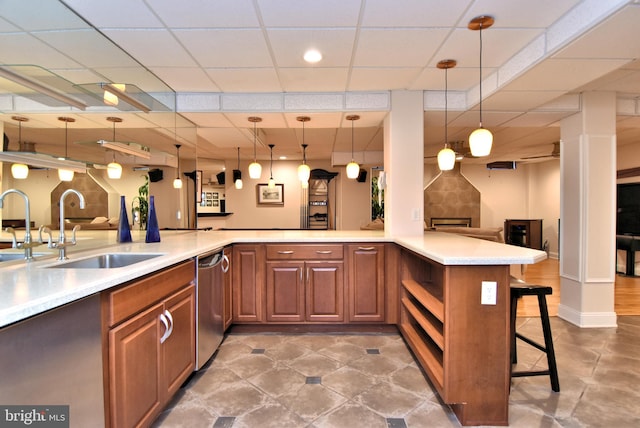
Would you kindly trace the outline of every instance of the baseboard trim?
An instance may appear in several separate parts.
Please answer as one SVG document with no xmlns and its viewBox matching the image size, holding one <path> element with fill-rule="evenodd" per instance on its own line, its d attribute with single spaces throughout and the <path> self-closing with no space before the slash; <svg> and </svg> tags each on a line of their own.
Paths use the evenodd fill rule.
<svg viewBox="0 0 640 428">
<path fill-rule="evenodd" d="M 580 312 L 563 304 L 559 304 L 558 309 L 558 317 L 563 319 L 581 328 L 606 328 L 617 327 L 617 314 L 614 312 Z"/>
</svg>

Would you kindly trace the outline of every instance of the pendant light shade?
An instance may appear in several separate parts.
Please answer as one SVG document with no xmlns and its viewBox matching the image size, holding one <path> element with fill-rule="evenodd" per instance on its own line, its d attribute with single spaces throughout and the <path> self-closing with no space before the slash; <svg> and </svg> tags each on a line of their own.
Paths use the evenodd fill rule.
<svg viewBox="0 0 640 428">
<path fill-rule="evenodd" d="M 357 115 L 349 115 L 345 118 L 351 122 L 351 162 L 348 163 L 346 167 L 346 174 L 349 179 L 356 179 L 359 174 L 360 168 L 359 164 L 354 161 L 354 121 L 359 120 L 361 116 Z"/>
<path fill-rule="evenodd" d="M 298 168 L 298 177 L 302 184 L 303 188 L 307 188 L 310 175 L 310 167 L 306 163 L 306 149 L 308 146 L 305 142 L 305 122 L 312 120 L 307 116 L 299 116 L 295 120 L 302 122 L 302 138 L 303 158 L 303 162 Z"/>
<path fill-rule="evenodd" d="M 58 158 L 61 160 L 68 160 L 68 123 L 72 123 L 75 122 L 75 119 L 70 117 L 58 117 L 58 120 L 65 122 L 65 154 L 64 158 Z M 67 169 L 58 169 L 58 175 L 60 180 L 67 182 L 72 181 L 74 176 L 74 171 Z"/>
<path fill-rule="evenodd" d="M 479 71 L 480 75 L 479 92 L 480 99 L 479 104 L 480 119 L 479 128 L 473 131 L 469 137 L 469 144 L 472 156 L 479 157 L 487 156 L 490 154 L 493 140 L 493 136 L 491 132 L 483 127 L 482 122 L 482 30 L 491 27 L 494 22 L 494 17 L 482 15 L 474 18 L 468 23 L 468 28 L 475 31 L 479 31 L 480 48 L 479 51 Z"/>
<path fill-rule="evenodd" d="M 107 166 L 107 174 L 110 179 L 120 179 L 122 174 L 122 166 L 116 162 L 115 157 L 115 152 L 113 152 L 113 160 Z M 113 139 L 112 141 L 116 142 L 115 133 L 115 129 L 116 123 L 122 122 L 122 119 L 118 117 L 107 117 L 107 121 L 113 122 Z"/>
<path fill-rule="evenodd" d="M 11 171 L 13 179 L 26 179 L 28 176 L 29 170 L 27 165 L 22 163 L 14 163 L 11 167 Z M 29 120 L 28 118 L 21 116 L 12 116 L 12 119 L 18 121 L 19 130 L 19 134 L 18 139 L 19 144 L 22 144 L 21 131 L 21 126 L 22 122 L 25 122 Z"/>
<path fill-rule="evenodd" d="M 175 145 L 177 152 L 177 175 L 173 182 L 173 187 L 177 189 L 181 189 L 182 187 L 182 181 L 180 177 L 180 159 L 179 150 L 181 146 L 180 144 L 175 144 Z"/>
<path fill-rule="evenodd" d="M 274 144 L 269 144 L 270 152 L 270 177 L 268 183 L 268 188 L 272 189 L 275 188 L 275 181 L 273 177 L 273 150 Z"/>
<path fill-rule="evenodd" d="M 257 123 L 263 120 L 259 117 L 249 117 L 248 121 L 253 123 L 254 127 L 254 160 L 249 166 L 249 177 L 253 179 L 260 179 L 262 171 L 262 166 L 257 161 L 256 155 L 257 137 Z"/>
<path fill-rule="evenodd" d="M 455 164 L 456 156 L 455 152 L 448 146 L 448 69 L 457 66 L 457 61 L 450 59 L 440 61 L 437 65 L 438 69 L 445 69 L 445 118 L 444 122 L 445 136 L 445 144 L 443 149 L 439 151 L 437 158 L 439 169 L 442 171 L 452 170 Z"/>
<path fill-rule="evenodd" d="M 243 184 L 241 176 L 240 163 L 240 149 L 238 146 L 237 151 L 238 155 L 237 156 L 238 161 L 237 168 L 236 170 L 233 170 L 233 174 L 234 184 L 235 188 L 239 190 L 243 188 Z"/>
</svg>

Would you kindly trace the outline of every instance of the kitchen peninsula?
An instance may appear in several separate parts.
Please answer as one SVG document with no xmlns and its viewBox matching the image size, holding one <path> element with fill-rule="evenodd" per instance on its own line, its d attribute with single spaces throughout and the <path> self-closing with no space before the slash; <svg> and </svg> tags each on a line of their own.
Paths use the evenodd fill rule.
<svg viewBox="0 0 640 428">
<path fill-rule="evenodd" d="M 161 255 L 123 268 L 105 269 L 63 269 L 51 267 L 66 262 L 55 260 L 55 255 L 30 262 L 5 262 L 0 267 L 0 345 L 3 370 L 11 370 L 11 365 L 24 365 L 32 370 L 44 363 L 31 382 L 14 373 L 1 373 L 0 400 L 3 404 L 21 400 L 20 392 L 39 403 L 70 402 L 73 421 L 109 423 L 108 404 L 104 413 L 84 409 L 86 395 L 98 395 L 98 401 L 117 401 L 117 397 L 109 397 L 103 385 L 103 359 L 106 355 L 105 325 L 100 315 L 100 298 L 123 284 L 139 283 L 149 276 L 175 269 L 188 273 L 191 268 L 183 266 L 200 254 L 228 246 L 254 249 L 259 256 L 254 259 L 261 295 L 267 295 L 267 258 L 289 256 L 288 245 L 298 249 L 313 248 L 313 258 L 329 257 L 321 247 L 329 246 L 344 253 L 344 258 L 333 262 L 343 263 L 345 317 L 338 324 L 362 325 L 370 322 L 397 326 L 445 402 L 451 405 L 461 422 L 466 425 L 483 424 L 508 425 L 509 357 L 509 328 L 508 309 L 509 265 L 537 263 L 546 257 L 545 252 L 432 231 L 416 237 L 388 237 L 381 231 L 274 231 L 230 231 L 164 232 L 160 243 L 145 244 L 143 238 L 134 234 L 134 243 L 117 244 L 113 232 L 79 235 L 79 245 L 69 253 L 69 262 L 107 253 L 136 253 Z M 43 319 L 53 313 L 73 312 L 82 317 L 85 331 L 65 336 L 73 344 L 57 343 L 59 354 L 44 347 L 39 355 L 32 355 L 17 364 L 11 354 L 29 346 L 32 338 L 18 340 L 12 331 Z M 358 318 L 357 293 L 353 292 L 357 279 L 358 263 L 371 260 L 381 263 L 383 316 L 374 322 L 371 317 Z M 54 362 L 84 376 L 80 397 L 63 395 L 74 385 L 61 386 L 54 390 L 55 397 L 40 383 L 56 374 L 44 373 Z M 495 283 L 496 295 L 481 305 L 482 281 Z M 247 321 L 237 316 L 237 301 L 234 305 L 233 322 L 270 325 L 265 317 Z M 91 349 L 81 363 L 72 357 L 76 349 Z M 243 280 L 234 275 L 232 285 L 235 299 Z M 304 250 L 294 263 L 311 263 Z M 233 257 L 232 267 L 245 262 Z M 377 250 L 375 257 L 367 253 L 374 245 Z M 257 303 L 265 312 L 268 302 Z M 72 321 L 66 320 L 66 326 L 75 327 Z M 18 391 L 14 387 L 13 382 L 24 390 Z"/>
</svg>

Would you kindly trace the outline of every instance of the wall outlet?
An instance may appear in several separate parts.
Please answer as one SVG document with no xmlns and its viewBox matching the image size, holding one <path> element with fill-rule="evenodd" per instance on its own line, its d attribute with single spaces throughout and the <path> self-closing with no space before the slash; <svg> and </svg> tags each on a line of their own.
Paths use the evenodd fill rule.
<svg viewBox="0 0 640 428">
<path fill-rule="evenodd" d="M 497 305 L 497 282 L 493 281 L 482 281 L 481 296 L 481 305 Z"/>
</svg>

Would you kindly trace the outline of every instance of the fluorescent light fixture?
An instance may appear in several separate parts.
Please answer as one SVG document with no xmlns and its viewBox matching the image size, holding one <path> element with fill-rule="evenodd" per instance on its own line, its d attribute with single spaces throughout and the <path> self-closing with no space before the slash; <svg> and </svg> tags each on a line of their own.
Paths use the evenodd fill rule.
<svg viewBox="0 0 640 428">
<path fill-rule="evenodd" d="M 115 142 L 103 140 L 99 140 L 98 144 L 102 145 L 102 147 L 117 151 L 123 153 L 139 157 L 146 159 L 150 159 L 151 155 L 150 151 L 146 148 L 142 147 L 138 148 L 127 143 L 121 142 Z"/>
<path fill-rule="evenodd" d="M 88 106 L 86 104 L 55 89 L 44 84 L 28 78 L 3 67 L 0 67 L 0 77 L 10 80 L 20 85 L 69 105 L 81 110 L 85 110 Z"/>
<path fill-rule="evenodd" d="M 52 169 L 64 169 L 86 174 L 87 169 L 86 164 L 78 161 L 68 160 L 61 160 L 55 157 L 46 154 L 26 152 L 20 152 L 6 151 L 4 152 L 0 152 L 0 161 L 4 162 L 19 163 L 29 165 L 36 167 Z"/>
<path fill-rule="evenodd" d="M 119 84 L 114 84 L 104 83 L 100 85 L 102 89 L 111 94 L 117 97 L 117 99 L 121 100 L 134 107 L 146 113 L 150 113 L 151 108 L 145 104 L 137 100 L 119 88 L 118 89 Z"/>
</svg>

